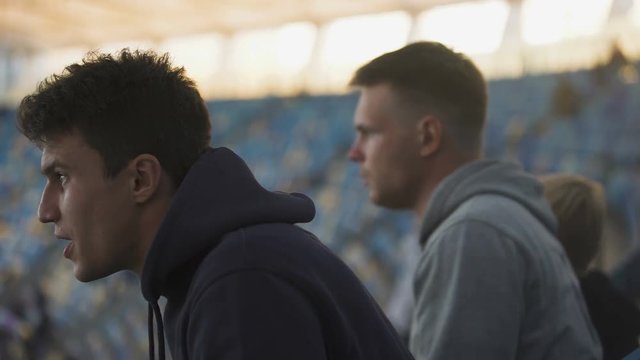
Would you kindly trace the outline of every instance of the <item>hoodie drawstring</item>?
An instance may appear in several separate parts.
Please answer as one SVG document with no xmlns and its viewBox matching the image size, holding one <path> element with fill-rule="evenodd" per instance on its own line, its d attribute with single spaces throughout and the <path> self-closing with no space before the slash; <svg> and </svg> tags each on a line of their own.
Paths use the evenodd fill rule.
<svg viewBox="0 0 640 360">
<path fill-rule="evenodd" d="M 149 347 L 149 354 L 151 360 L 155 360 L 155 348 L 153 328 L 154 326 L 154 316 L 157 323 L 157 334 L 159 346 L 158 348 L 159 354 L 159 360 L 165 360 L 164 330 L 162 317 L 159 305 L 156 301 L 148 303 L 148 325 Z"/>
</svg>

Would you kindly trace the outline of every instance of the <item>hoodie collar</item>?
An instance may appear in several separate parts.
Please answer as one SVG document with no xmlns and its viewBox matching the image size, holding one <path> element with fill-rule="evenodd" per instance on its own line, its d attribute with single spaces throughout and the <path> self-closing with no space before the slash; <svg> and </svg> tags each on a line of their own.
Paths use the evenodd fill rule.
<svg viewBox="0 0 640 360">
<path fill-rule="evenodd" d="M 210 148 L 194 163 L 175 194 L 170 208 L 158 231 L 146 258 L 142 274 L 141 284 L 143 296 L 149 301 L 156 301 L 161 295 L 165 295 L 170 285 L 168 279 L 173 271 L 189 263 L 192 259 L 217 246 L 222 235 L 238 228 L 260 223 L 273 223 L 277 222 L 298 223 L 311 221 L 315 214 L 315 208 L 312 201 L 304 195 L 295 193 L 291 194 L 267 191 L 257 181 L 243 160 L 227 148 Z"/>
<path fill-rule="evenodd" d="M 477 195 L 486 194 L 495 194 L 507 197 L 523 205 L 551 231 L 555 232 L 556 223 L 550 208 L 544 199 L 542 185 L 534 176 L 523 171 L 518 164 L 491 160 L 478 160 L 463 165 L 447 177 L 436 187 L 426 210 L 420 237 L 420 243 L 424 246 L 430 234 L 464 202 Z"/>
</svg>

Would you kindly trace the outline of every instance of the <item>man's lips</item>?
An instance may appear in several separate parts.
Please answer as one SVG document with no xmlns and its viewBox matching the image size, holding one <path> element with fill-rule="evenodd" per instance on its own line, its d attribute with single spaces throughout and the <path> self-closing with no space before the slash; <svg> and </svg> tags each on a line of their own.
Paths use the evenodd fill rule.
<svg viewBox="0 0 640 360">
<path fill-rule="evenodd" d="M 65 247 L 63 251 L 63 256 L 66 258 L 71 259 L 72 251 L 73 253 L 74 244 L 68 236 L 59 234 L 55 233 L 57 234 L 54 234 L 57 239 L 69 241 L 69 242 Z"/>
<path fill-rule="evenodd" d="M 74 243 L 73 242 L 69 242 L 65 248 L 64 247 L 63 255 L 65 258 L 70 259 L 72 255 L 74 247 Z"/>
<path fill-rule="evenodd" d="M 364 173 L 360 173 L 360 178 L 366 187 L 367 185 L 368 187 L 368 178 Z"/>
</svg>

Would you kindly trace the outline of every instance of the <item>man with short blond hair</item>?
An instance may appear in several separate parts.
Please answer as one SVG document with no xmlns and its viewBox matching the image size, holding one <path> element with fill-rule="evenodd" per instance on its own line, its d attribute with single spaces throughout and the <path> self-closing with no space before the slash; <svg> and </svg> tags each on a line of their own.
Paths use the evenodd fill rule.
<svg viewBox="0 0 640 360">
<path fill-rule="evenodd" d="M 543 197 L 541 183 L 515 165 L 482 159 L 482 143 L 487 103 L 486 84 L 480 72 L 467 57 L 435 42 L 418 42 L 380 56 L 358 69 L 350 83 L 361 91 L 354 117 L 356 135 L 348 157 L 360 165 L 360 173 L 373 203 L 389 208 L 412 209 L 417 219 L 423 219 L 420 240 L 422 251 L 414 278 L 415 306 L 409 347 L 417 359 L 507 359 L 536 360 L 597 359 L 601 357 L 599 342 L 590 322 L 578 284 L 562 248 L 554 237 L 555 219 Z"/>
</svg>

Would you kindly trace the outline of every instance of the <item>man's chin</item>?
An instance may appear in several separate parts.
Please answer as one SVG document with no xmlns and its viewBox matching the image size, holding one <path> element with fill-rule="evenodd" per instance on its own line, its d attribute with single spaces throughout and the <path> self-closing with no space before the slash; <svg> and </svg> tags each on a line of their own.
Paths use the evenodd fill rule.
<svg viewBox="0 0 640 360">
<path fill-rule="evenodd" d="M 369 199 L 374 205 L 389 209 L 398 210 L 402 210 L 410 208 L 406 203 L 402 202 L 397 198 L 385 198 L 381 197 L 378 193 L 369 192 Z"/>
<path fill-rule="evenodd" d="M 74 275 L 77 280 L 81 282 L 86 283 L 93 281 L 94 279 L 83 274 L 80 274 L 76 272 Z"/>
<path fill-rule="evenodd" d="M 98 274 L 89 273 L 85 271 L 81 271 L 83 270 L 78 267 L 79 266 L 74 264 L 74 275 L 77 280 L 81 282 L 86 283 L 94 281 L 105 277 L 109 275 L 109 274 L 104 275 Z"/>
<path fill-rule="evenodd" d="M 386 207 L 388 206 L 384 200 L 380 198 L 379 194 L 372 191 L 370 191 L 369 194 L 369 201 L 375 205 L 382 207 Z"/>
</svg>

